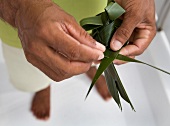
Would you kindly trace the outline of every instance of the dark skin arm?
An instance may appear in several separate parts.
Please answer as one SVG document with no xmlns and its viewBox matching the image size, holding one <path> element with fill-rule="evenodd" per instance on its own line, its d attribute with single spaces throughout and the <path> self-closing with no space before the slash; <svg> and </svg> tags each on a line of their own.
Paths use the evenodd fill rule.
<svg viewBox="0 0 170 126">
<path fill-rule="evenodd" d="M 28 61 L 33 65 L 38 68 L 48 76 L 52 79 L 56 81 L 60 81 L 75 75 L 83 73 L 89 70 L 92 62 L 102 59 L 104 57 L 103 52 L 105 51 L 105 47 L 97 42 L 84 30 L 80 27 L 73 17 L 64 11 L 58 6 L 50 0 L 0 0 L 0 17 L 14 27 L 18 29 L 18 34 L 22 44 L 25 55 Z"/>
</svg>

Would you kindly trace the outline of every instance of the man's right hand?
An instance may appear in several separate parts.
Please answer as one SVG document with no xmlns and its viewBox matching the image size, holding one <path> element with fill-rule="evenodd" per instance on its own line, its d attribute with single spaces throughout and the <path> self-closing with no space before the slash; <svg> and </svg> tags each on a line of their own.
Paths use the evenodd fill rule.
<svg viewBox="0 0 170 126">
<path fill-rule="evenodd" d="M 72 16 L 63 11 L 60 7 L 53 3 L 49 0 L 43 0 L 39 2 L 37 1 L 33 1 L 26 3 L 20 5 L 22 5 L 17 12 L 15 20 L 16 24 L 25 54 L 28 61 L 43 72 L 52 79 L 56 81 L 60 81 L 67 78 L 71 77 L 71 76 L 83 73 L 89 70 L 92 62 L 99 60 L 105 57 L 103 53 L 105 51 L 105 47 L 94 40 L 85 30 L 81 28 Z"/>
</svg>

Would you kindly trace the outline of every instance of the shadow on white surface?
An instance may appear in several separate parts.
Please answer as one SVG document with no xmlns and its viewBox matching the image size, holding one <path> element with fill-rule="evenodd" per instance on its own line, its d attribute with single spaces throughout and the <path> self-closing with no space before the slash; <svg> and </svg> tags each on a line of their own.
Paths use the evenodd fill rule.
<svg viewBox="0 0 170 126">
<path fill-rule="evenodd" d="M 30 105 L 33 94 L 29 93 L 21 92 L 15 89 L 9 82 L 6 68 L 1 56 L 0 57 L 0 86 L 1 84 L 0 93 L 0 126 L 51 126 L 55 125 L 60 126 L 123 126 L 169 126 L 170 122 L 168 119 L 169 115 L 169 102 L 167 93 L 169 88 L 168 89 L 169 76 L 163 74 L 146 66 L 131 63 L 117 67 L 119 73 L 124 85 L 135 108 L 136 112 L 133 112 L 128 104 L 122 101 L 123 105 L 123 112 L 120 111 L 118 107 L 113 100 L 105 102 L 100 98 L 95 89 L 94 88 L 85 102 L 84 100 L 85 96 L 89 87 L 90 81 L 84 74 L 82 75 L 76 76 L 58 83 L 52 82 L 52 92 L 51 97 L 52 101 L 51 118 L 46 122 L 37 120 L 30 111 Z M 149 48 L 143 55 L 137 58 L 152 64 L 159 66 L 166 65 L 170 63 L 170 61 L 165 62 L 161 62 L 164 58 L 161 59 L 156 57 L 159 49 L 163 52 L 169 56 L 165 48 L 165 43 L 158 43 L 159 41 L 163 41 L 159 33 Z M 163 66 L 166 70 L 170 71 L 170 68 Z"/>
</svg>

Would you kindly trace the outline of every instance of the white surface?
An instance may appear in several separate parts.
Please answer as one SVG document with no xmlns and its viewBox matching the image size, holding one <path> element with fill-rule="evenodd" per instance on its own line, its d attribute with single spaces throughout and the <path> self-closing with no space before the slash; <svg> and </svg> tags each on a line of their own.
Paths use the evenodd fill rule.
<svg viewBox="0 0 170 126">
<path fill-rule="evenodd" d="M 155 8 L 157 13 L 159 14 L 163 5 L 166 0 L 155 0 Z"/>
<path fill-rule="evenodd" d="M 131 63 L 117 67 L 119 73 L 124 85 L 135 108 L 137 112 L 133 112 L 128 104 L 123 101 L 123 112 L 120 111 L 112 99 L 110 102 L 104 102 L 98 95 L 95 90 L 93 90 L 86 101 L 83 101 L 89 86 L 90 80 L 84 75 L 80 75 L 64 81 L 57 83 L 52 83 L 52 96 L 51 94 L 52 102 L 52 112 L 50 120 L 46 122 L 40 121 L 34 118 L 34 117 L 30 111 L 30 105 L 32 97 L 32 94 L 21 92 L 13 88 L 8 79 L 7 71 L 1 55 L 1 47 L 0 50 L 0 86 L 1 84 L 0 93 L 0 126 L 54 126 L 52 125 L 61 126 L 170 126 L 170 120 L 168 119 L 170 116 L 170 107 L 168 98 L 168 94 L 170 94 L 170 77 L 167 75 L 142 65 Z M 147 62 L 165 69 L 165 70 L 170 71 L 170 60 L 169 43 L 165 41 L 165 37 L 161 37 L 165 34 L 159 33 L 154 40 L 146 52 L 141 56 L 137 58 Z"/>
<path fill-rule="evenodd" d="M 170 13 L 169 11 L 165 19 L 162 20 L 165 20 L 163 25 L 163 29 L 165 33 L 166 34 L 169 41 L 170 41 Z M 155 0 L 156 10 L 157 14 L 160 15 L 162 14 L 164 9 L 165 9 L 164 6 L 164 4 L 166 0 Z"/>
<path fill-rule="evenodd" d="M 164 25 L 163 29 L 165 30 L 168 40 L 170 41 L 170 12 L 169 12 Z"/>
</svg>

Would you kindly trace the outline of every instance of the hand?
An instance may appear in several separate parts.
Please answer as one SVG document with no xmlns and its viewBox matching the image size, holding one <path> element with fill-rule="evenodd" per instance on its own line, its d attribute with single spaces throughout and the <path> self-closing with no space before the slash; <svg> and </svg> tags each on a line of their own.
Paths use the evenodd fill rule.
<svg viewBox="0 0 170 126">
<path fill-rule="evenodd" d="M 129 40 L 129 44 L 122 48 L 120 52 L 120 54 L 122 54 L 130 57 L 133 58 L 138 55 L 142 54 L 144 51 L 148 46 L 150 44 L 156 33 L 155 14 L 155 9 L 154 0 L 114 0 L 118 3 L 126 10 L 126 13 L 121 17 L 123 20 L 123 21 L 122 25 L 118 28 L 111 41 L 110 47 L 115 51 L 119 50 L 125 43 L 125 42 Z M 117 64 L 121 64 L 126 63 L 121 61 L 115 60 L 114 63 Z"/>
<path fill-rule="evenodd" d="M 45 0 L 40 2 L 31 2 L 27 4 L 24 3 L 23 6 L 18 11 L 16 19 L 16 24 L 25 54 L 28 61 L 43 72 L 52 79 L 56 81 L 60 81 L 69 77 L 86 72 L 90 67 L 93 61 L 101 60 L 104 56 L 103 52 L 105 51 L 105 47 L 97 42 L 84 30 L 77 24 L 74 18 L 65 12 L 58 6 L 50 1 Z"/>
</svg>

